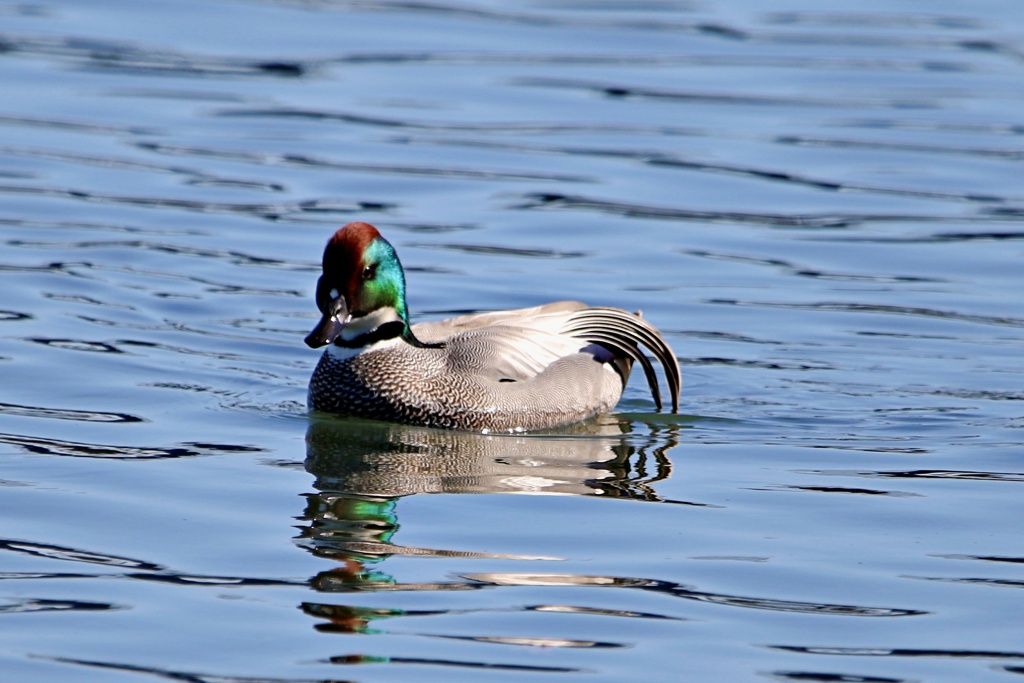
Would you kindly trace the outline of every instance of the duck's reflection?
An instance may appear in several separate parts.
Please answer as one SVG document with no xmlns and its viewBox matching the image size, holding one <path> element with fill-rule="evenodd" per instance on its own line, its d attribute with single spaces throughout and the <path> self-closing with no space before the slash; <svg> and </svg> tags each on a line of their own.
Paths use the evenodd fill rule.
<svg viewBox="0 0 1024 683">
<path fill-rule="evenodd" d="M 480 585 L 464 582 L 417 584 L 399 584 L 379 567 L 381 561 L 393 555 L 541 559 L 399 545 L 392 540 L 399 527 L 395 506 L 401 497 L 419 493 L 489 493 L 598 495 L 654 501 L 660 500 L 653 485 L 669 476 L 672 470 L 666 452 L 677 444 L 677 424 L 640 438 L 631 424 L 610 417 L 553 434 L 493 435 L 447 431 L 315 416 L 307 432 L 305 469 L 315 476 L 315 493 L 308 494 L 300 543 L 315 555 L 337 561 L 337 566 L 314 577 L 313 587 L 322 592 L 381 590 L 473 590 Z M 373 620 L 395 616 L 390 610 L 308 603 L 302 607 L 310 615 L 329 620 L 319 629 L 346 632 L 366 632 Z"/>
<path fill-rule="evenodd" d="M 317 478 L 314 486 L 320 490 L 389 498 L 419 493 L 521 493 L 600 494 L 648 500 L 659 500 L 651 484 L 669 477 L 671 467 L 665 452 L 677 443 L 675 431 L 651 434 L 650 444 L 636 445 L 639 437 L 631 433 L 630 424 L 606 416 L 602 422 L 590 422 L 554 434 L 498 435 L 459 432 L 329 418 L 313 419 L 307 433 L 306 469 Z"/>
</svg>

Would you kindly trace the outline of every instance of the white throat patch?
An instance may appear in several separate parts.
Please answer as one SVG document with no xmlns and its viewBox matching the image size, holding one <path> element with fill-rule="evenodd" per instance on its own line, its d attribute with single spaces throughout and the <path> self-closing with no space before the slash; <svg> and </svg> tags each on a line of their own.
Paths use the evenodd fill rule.
<svg viewBox="0 0 1024 683">
<path fill-rule="evenodd" d="M 401 321 L 401 318 L 393 307 L 385 307 L 358 318 L 353 318 L 341 331 L 341 338 L 346 341 L 351 341 L 378 328 L 382 325 L 390 322 Z"/>
</svg>

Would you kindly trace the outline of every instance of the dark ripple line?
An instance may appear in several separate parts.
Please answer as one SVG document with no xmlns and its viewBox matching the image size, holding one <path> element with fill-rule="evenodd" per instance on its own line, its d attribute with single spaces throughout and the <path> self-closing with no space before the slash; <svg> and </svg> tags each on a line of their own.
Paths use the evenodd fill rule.
<svg viewBox="0 0 1024 683">
<path fill-rule="evenodd" d="M 764 307 L 769 308 L 783 308 L 801 310 L 817 310 L 862 313 L 878 313 L 915 316 L 1010 327 L 1024 327 L 1024 319 L 1000 316 L 991 316 L 961 313 L 953 311 L 926 308 L 877 304 L 865 304 L 838 302 L 828 302 L 805 304 L 748 301 L 732 299 L 710 299 L 705 303 L 727 305 Z"/>
<path fill-rule="evenodd" d="M 89 296 L 83 295 L 61 294 L 46 292 L 41 293 L 46 298 L 60 303 L 81 304 L 106 308 L 111 308 L 129 311 L 135 311 L 139 310 L 135 306 L 124 304 L 117 304 L 105 301 Z"/>
<path fill-rule="evenodd" d="M 436 121 L 429 122 L 387 118 L 347 112 L 337 112 L 289 107 L 271 107 L 267 108 L 247 108 L 225 109 L 216 112 L 217 116 L 232 117 L 280 118 L 300 118 L 324 121 L 336 121 L 344 123 L 386 128 L 432 131 L 469 131 L 500 134 L 545 133 L 569 133 L 576 132 L 593 133 L 624 132 L 628 133 L 690 135 L 694 134 L 694 129 L 679 127 L 648 127 L 627 125 L 548 122 L 550 123 L 518 122 L 513 121 L 486 123 Z"/>
<path fill-rule="evenodd" d="M 430 249 L 441 249 L 473 254 L 478 254 L 535 258 L 554 258 L 558 259 L 569 258 L 581 258 L 589 256 L 589 252 L 542 249 L 521 248 L 493 245 L 456 244 L 452 243 L 443 244 L 432 243 L 411 245 L 419 248 Z"/>
<path fill-rule="evenodd" d="M 17 404 L 0 402 L 0 414 L 68 420 L 87 422 L 122 423 L 133 423 L 144 422 L 143 418 L 125 413 L 51 408 L 38 406 L 29 406 Z"/>
<path fill-rule="evenodd" d="M 397 52 L 353 53 L 326 58 L 320 63 L 329 64 L 377 64 L 381 65 L 434 64 L 478 65 L 485 64 L 520 64 L 598 66 L 650 66 L 741 67 L 843 70 L 865 70 L 917 72 L 951 72 L 964 73 L 977 71 L 979 66 L 963 60 L 906 58 L 902 59 L 870 58 L 790 56 L 767 54 L 748 55 L 732 54 L 616 54 L 580 53 L 558 54 L 480 52 L 433 52 Z"/>
<path fill-rule="evenodd" d="M 492 662 L 429 658 L 396 657 L 375 655 L 352 654 L 331 657 L 326 661 L 331 664 L 350 665 L 379 664 L 399 664 L 432 665 L 461 668 L 501 671 L 509 671 L 555 673 L 582 673 L 583 669 L 568 667 L 548 666 L 521 664 L 505 664 Z"/>
<path fill-rule="evenodd" d="M 711 223 L 718 222 L 746 223 L 791 228 L 846 228 L 866 222 L 927 222 L 954 221 L 952 217 L 906 214 L 778 214 L 696 210 L 677 207 L 665 207 L 605 200 L 586 197 L 551 193 L 524 194 L 526 201 L 513 207 L 520 209 L 584 209 L 628 217 L 679 220 L 692 220 Z M 962 217 L 954 219 L 962 222 Z"/>
<path fill-rule="evenodd" d="M 502 150 L 524 153 L 538 153 L 618 158 L 623 158 L 658 167 L 682 169 L 742 176 L 803 186 L 829 191 L 916 197 L 946 201 L 963 201 L 981 203 L 1001 203 L 1009 200 L 1005 197 L 975 192 L 951 192 L 882 186 L 810 177 L 786 171 L 688 159 L 677 154 L 647 149 L 625 149 L 543 145 L 516 143 L 503 143 L 486 140 L 458 139 L 430 140 L 426 144 Z M 421 141 L 408 139 L 396 141 L 408 143 Z M 695 131 L 694 135 L 707 136 Z"/>
<path fill-rule="evenodd" d="M 958 122 L 927 120 L 905 120 L 860 118 L 848 120 L 839 121 L 834 124 L 840 127 L 873 129 L 878 130 L 905 130 L 948 133 L 976 133 L 988 135 L 997 135 L 1018 137 L 1024 134 L 1024 125 L 1020 124 L 992 122 Z"/>
<path fill-rule="evenodd" d="M 0 322 L 20 321 L 33 319 L 33 316 L 29 314 L 10 310 L 0 310 Z M 0 270 L 6 269 L 0 264 Z"/>
<path fill-rule="evenodd" d="M 1024 473 L 1015 472 L 970 471 L 948 470 L 934 470 L 923 469 L 919 470 L 897 470 L 875 471 L 843 470 L 807 470 L 802 473 L 832 476 L 851 476 L 873 478 L 960 480 L 967 481 L 1012 482 L 1024 482 Z"/>
<path fill-rule="evenodd" d="M 120 556 L 111 555 L 62 546 L 10 539 L 0 539 L 0 550 L 12 551 L 49 559 L 96 564 L 150 571 L 162 571 L 164 568 L 157 564 Z"/>
<path fill-rule="evenodd" d="M 406 0 L 399 5 L 403 12 L 422 12 L 437 15 L 448 15 L 504 24 L 510 23 L 542 28 L 579 27 L 661 33 L 683 33 L 735 42 L 779 44 L 818 45 L 822 43 L 870 48 L 887 47 L 958 50 L 980 50 L 1018 55 L 1019 51 L 1008 45 L 988 40 L 963 39 L 957 34 L 950 36 L 938 36 L 932 33 L 911 36 L 905 33 L 897 35 L 876 32 L 842 33 L 835 31 L 808 33 L 754 30 L 725 23 L 704 20 L 680 21 L 673 16 L 662 13 L 655 19 L 640 19 L 631 17 L 589 18 L 579 14 L 529 13 L 521 11 L 499 11 L 494 9 L 428 0 Z M 360 0 L 354 5 L 362 11 L 395 11 L 395 3 L 382 0 Z M 952 23 L 944 27 L 948 30 L 956 25 Z M 866 28 L 854 22 L 854 28 Z M 351 7 L 354 3 L 344 3 L 345 8 Z M 840 28 L 850 29 L 846 24 Z"/>
<path fill-rule="evenodd" d="M 132 234 L 190 237 L 194 238 L 208 235 L 205 231 L 190 229 L 163 229 L 151 226 L 142 227 L 108 223 L 98 223 L 79 221 L 40 220 L 24 218 L 16 218 L 0 217 L 0 225 L 4 225 L 22 228 L 69 230 L 73 232 L 83 231 L 90 232 L 112 232 Z"/>
<path fill-rule="evenodd" d="M 896 100 L 880 99 L 787 97 L 760 95 L 721 93 L 659 89 L 628 85 L 603 83 L 578 79 L 532 77 L 515 79 L 513 84 L 526 86 L 588 91 L 614 98 L 703 103 L 748 106 L 781 106 L 807 108 L 867 107 L 884 105 L 890 108 L 939 108 L 937 103 L 924 100 Z"/>
<path fill-rule="evenodd" d="M 331 622 L 344 622 L 354 617 L 367 616 L 371 618 L 403 616 L 403 617 L 492 614 L 499 614 L 523 612 L 535 612 L 545 614 L 567 614 L 636 619 L 647 619 L 677 621 L 687 621 L 683 618 L 648 612 L 640 612 L 629 610 L 598 608 L 564 604 L 547 604 L 496 608 L 492 607 L 455 609 L 413 610 L 357 607 L 332 603 L 322 603 L 304 602 L 299 606 L 303 612 L 315 618 L 325 619 Z M 344 627 L 338 627 L 337 623 L 321 623 L 316 627 L 318 631 L 332 631 L 350 632 Z"/>
<path fill-rule="evenodd" d="M 187 177 L 190 185 L 217 185 L 278 192 L 286 191 L 282 184 L 255 180 L 228 178 L 211 174 L 200 170 L 184 167 L 157 164 L 150 162 L 111 156 L 100 156 L 53 150 L 35 149 L 5 146 L 0 148 L 0 154 L 50 160 L 115 169 L 164 173 Z"/>
<path fill-rule="evenodd" d="M 518 11 L 500 11 L 493 8 L 441 2 L 436 0 L 404 0 L 398 4 L 384 0 L 358 0 L 354 2 L 345 3 L 345 7 L 355 6 L 362 11 L 380 11 L 393 12 L 397 7 L 406 13 L 421 12 L 437 15 L 448 15 L 504 24 L 511 23 L 543 28 L 568 26 L 577 29 L 583 26 L 595 28 L 666 32 L 681 32 L 718 37 L 733 40 L 743 39 L 748 35 L 745 31 L 731 26 L 705 21 L 681 21 L 662 17 L 658 20 L 644 20 L 620 17 L 614 20 L 589 18 L 577 12 L 566 16 Z"/>
<path fill-rule="evenodd" d="M 68 276 L 89 279 L 89 276 L 84 275 L 75 270 L 80 268 L 88 270 L 95 268 L 94 264 L 87 262 L 59 262 L 59 261 L 41 265 L 20 265 L 4 264 L 0 263 L 0 272 L 8 272 L 57 273 Z M 24 319 L 34 319 L 28 314 L 22 314 L 15 312 L 10 312 L 15 316 L 28 316 L 25 318 L 18 317 L 8 318 L 13 320 Z"/>
<path fill-rule="evenodd" d="M 845 12 L 829 11 L 814 12 L 798 11 L 772 12 L 762 17 L 763 23 L 770 25 L 808 25 L 832 27 L 853 27 L 916 29 L 968 30 L 981 29 L 985 27 L 982 21 L 969 17 L 955 15 L 916 13 L 869 14 L 850 11 Z"/>
<path fill-rule="evenodd" d="M 48 128 L 54 128 L 60 130 L 108 135 L 112 134 L 125 135 L 157 135 L 161 132 L 152 128 L 117 126 L 62 119 L 51 119 L 35 117 L 7 115 L 0 114 L 0 124 Z"/>
<path fill-rule="evenodd" d="M 728 24 L 703 20 L 683 21 L 663 15 L 654 20 L 620 16 L 614 19 L 590 18 L 579 14 L 529 13 L 438 2 L 380 2 L 362 0 L 354 4 L 360 11 L 419 12 L 541 28 L 580 27 L 662 33 L 683 33 L 724 40 L 771 44 L 818 45 L 827 40 L 828 44 L 871 48 L 884 47 L 981 51 L 1019 56 L 1020 50 L 1010 45 L 993 40 L 927 35 L 894 35 L 875 32 L 841 33 L 830 31 L 826 34 L 771 31 L 755 31 Z M 88 37 L 32 37 L 6 35 L 0 41 L 7 52 L 75 59 L 88 67 L 132 71 L 194 75 L 231 76 L 266 75 L 297 77 L 306 75 L 325 60 L 275 60 L 216 57 L 140 47 L 127 43 Z M 366 59 L 357 55 L 349 59 Z M 406 61 L 404 57 L 399 57 L 400 64 Z"/>
<path fill-rule="evenodd" d="M 679 359 L 680 364 L 691 365 L 719 365 L 731 367 L 751 368 L 771 370 L 795 370 L 799 371 L 814 370 L 831 370 L 836 368 L 832 365 L 822 362 L 810 363 L 751 360 L 720 357 L 697 357 L 693 358 Z"/>
<path fill-rule="evenodd" d="M 848 487 L 815 486 L 805 485 L 784 485 L 776 487 L 779 490 L 786 490 L 830 493 L 849 494 L 873 496 L 910 497 L 920 497 L 920 494 L 900 491 L 893 491 Z M 772 490 L 770 489 L 755 489 L 758 490 Z"/>
<path fill-rule="evenodd" d="M 564 174 L 550 174 L 531 172 L 500 171 L 436 166 L 423 166 L 392 164 L 347 163 L 335 162 L 311 156 L 291 153 L 280 155 L 280 162 L 289 165 L 356 172 L 370 172 L 390 174 L 438 177 L 459 177 L 488 180 L 521 180 L 567 182 L 594 182 L 594 178 Z"/>
<path fill-rule="evenodd" d="M 975 555 L 953 554 L 935 555 L 935 557 L 944 559 L 965 560 L 969 560 L 1002 563 L 1024 564 L 1024 556 L 1017 557 L 1011 556 L 985 556 Z"/>
<path fill-rule="evenodd" d="M 1005 197 L 973 192 L 948 192 L 889 187 L 848 182 L 817 179 L 785 171 L 776 171 L 719 163 L 696 162 L 674 157 L 661 156 L 647 160 L 649 164 L 657 166 L 674 167 L 703 171 L 717 172 L 801 185 L 829 191 L 887 195 L 951 201 L 964 201 L 982 203 L 999 203 L 1007 201 Z"/>
<path fill-rule="evenodd" d="M 841 273 L 816 270 L 781 259 L 767 258 L 760 258 L 749 256 L 710 252 L 702 250 L 681 250 L 681 253 L 707 259 L 779 268 L 797 276 L 842 281 L 858 281 L 882 283 L 947 283 L 948 279 L 911 276 L 887 276 Z"/>
<path fill-rule="evenodd" d="M 633 577 L 595 576 L 544 574 L 483 573 L 462 575 L 464 579 L 486 585 L 509 586 L 564 586 L 606 588 L 614 587 L 644 590 L 695 601 L 738 607 L 769 610 L 777 612 L 866 617 L 898 617 L 927 615 L 927 611 L 898 608 L 876 607 L 795 601 L 756 597 L 721 594 L 695 590 L 674 582 Z"/>
<path fill-rule="evenodd" d="M 129 73 L 179 74 L 192 77 L 201 76 L 216 76 L 223 77 L 254 76 L 298 77 L 306 75 L 315 63 L 292 60 L 273 60 L 237 58 L 219 58 L 132 45 L 127 43 L 95 38 L 67 36 L 47 37 L 34 37 L 5 35 L 0 37 L 0 44 L 6 54 L 22 54 L 79 61 L 84 67 Z"/>
<path fill-rule="evenodd" d="M 107 611 L 124 608 L 112 603 L 83 601 L 71 599 L 64 600 L 37 598 L 17 598 L 5 605 L 0 604 L 0 614 L 81 611 Z"/>
<path fill-rule="evenodd" d="M 870 476 L 876 476 L 890 478 L 926 479 L 949 479 L 979 481 L 1020 482 L 1024 482 L 1024 473 L 1016 472 L 953 471 L 948 470 L 914 470 L 910 471 L 901 471 L 869 472 L 861 473 Z"/>
<path fill-rule="evenodd" d="M 131 447 L 97 444 L 91 444 L 13 434 L 0 434 L 0 442 L 19 447 L 30 453 L 41 455 L 133 460 L 184 457 L 201 455 L 196 451 L 185 448 Z"/>
<path fill-rule="evenodd" d="M 242 452 L 264 452 L 260 448 L 249 446 L 192 442 L 169 448 L 156 447 L 124 446 L 78 442 L 8 433 L 0 433 L 0 442 L 18 447 L 30 453 L 41 455 L 129 460 L 157 459 L 200 456 L 221 452 L 225 453 Z"/>
<path fill-rule="evenodd" d="M 5 52 L 44 56 L 77 61 L 87 68 L 127 72 L 222 77 L 255 76 L 302 77 L 312 75 L 327 65 L 487 64 L 573 64 L 585 66 L 617 65 L 652 65 L 743 66 L 750 65 L 799 68 L 906 70 L 933 72 L 965 72 L 978 70 L 977 66 L 962 60 L 940 59 L 824 58 L 790 57 L 774 55 L 737 56 L 712 54 L 704 55 L 559 54 L 443 52 L 369 52 L 299 59 L 221 58 L 193 53 L 173 52 L 90 38 L 39 39 L 7 36 L 0 39 Z M 647 31 L 672 31 L 768 43 L 820 43 L 821 37 L 815 34 L 753 33 L 729 26 L 705 22 L 639 21 L 614 22 L 614 28 Z M 923 41 L 848 34 L 840 37 L 845 44 L 869 47 L 896 44 L 902 47 L 941 48 L 1019 54 L 1011 45 L 994 41 Z M 590 20 L 577 15 L 570 21 L 574 29 L 582 24 L 607 27 L 609 23 Z M 570 23 L 534 17 L 522 23 Z"/>
<path fill-rule="evenodd" d="M 771 675 L 777 678 L 793 681 L 808 681 L 814 683 L 911 683 L 910 679 L 860 675 L 858 674 L 845 674 L 830 672 L 793 671 L 774 671 Z"/>
<path fill-rule="evenodd" d="M 100 266 L 87 263 L 74 265 L 82 265 L 97 270 L 103 269 L 117 272 L 141 275 L 152 278 L 166 278 L 206 286 L 208 291 L 220 294 L 254 294 L 264 296 L 280 296 L 304 298 L 309 294 L 298 290 L 263 288 L 219 282 L 194 275 L 150 269 L 141 269 L 128 266 L 118 267 L 110 265 Z M 309 267 L 296 267 L 295 270 L 314 270 L 315 266 L 310 265 Z M 181 326 L 179 329 L 188 329 Z"/>
<path fill-rule="evenodd" d="M 36 658 L 58 663 L 91 667 L 116 671 L 146 674 L 166 679 L 187 683 L 333 683 L 324 679 L 275 678 L 262 676 L 255 678 L 248 676 L 234 676 L 219 674 L 207 674 L 155 667 L 62 657 L 55 657 L 36 655 Z"/>
<path fill-rule="evenodd" d="M 68 350 L 103 353 L 122 354 L 126 352 L 112 344 L 107 342 L 93 341 L 65 338 L 53 338 L 31 337 L 26 340 L 46 346 Z"/>
<path fill-rule="evenodd" d="M 998 579 L 992 578 L 970 577 L 937 577 L 915 576 L 906 577 L 920 580 L 945 583 L 999 587 L 1024 588 L 1024 580 Z"/>
<path fill-rule="evenodd" d="M 896 657 L 952 658 L 961 659 L 1024 659 L 1024 652 L 1013 651 L 910 648 L 882 648 L 836 647 L 793 646 L 783 645 L 768 645 L 769 648 L 797 653 L 845 656 Z"/>
<path fill-rule="evenodd" d="M 101 579 L 128 579 L 183 586 L 224 588 L 229 587 L 309 587 L 309 581 L 301 579 L 283 579 L 225 576 L 191 575 L 165 570 L 159 568 L 151 573 L 140 572 L 119 574 L 92 574 L 61 572 L 8 572 L 0 573 L 0 580 L 14 580 L 18 581 L 55 579 L 59 580 L 80 579 L 92 580 Z M 75 559 L 58 557 L 54 559 Z"/>
<path fill-rule="evenodd" d="M 883 235 L 869 236 L 846 236 L 832 239 L 839 242 L 858 242 L 908 244 L 954 243 L 961 242 L 984 241 L 1014 241 L 1024 239 L 1024 232 L 1018 231 L 1006 231 L 1002 232 L 988 231 L 978 232 L 940 232 L 929 235 L 913 236 L 887 236 Z M 998 218 L 998 214 L 992 213 L 991 216 Z"/>
<path fill-rule="evenodd" d="M 856 140 L 832 138 L 819 138 L 808 136 L 794 136 L 789 135 L 776 137 L 774 143 L 801 146 L 825 147 L 841 149 L 863 149 L 932 154 L 978 156 L 1014 160 L 1024 159 L 1024 150 L 1014 149 L 954 147 L 942 145 Z"/>
<path fill-rule="evenodd" d="M 0 185 L 0 193 L 34 195 L 101 203 L 140 206 L 148 208 L 178 209 L 208 213 L 237 213 L 278 220 L 295 213 L 351 213 L 365 211 L 380 211 L 396 208 L 390 204 L 364 201 L 344 202 L 326 199 L 316 199 L 282 203 L 248 203 L 214 202 L 186 199 L 106 194 L 74 189 L 7 185 Z"/>
<path fill-rule="evenodd" d="M 114 579 L 206 588 L 271 587 L 309 587 L 309 581 L 300 579 L 259 579 L 251 577 L 216 577 L 216 575 L 190 574 L 173 571 L 156 564 L 112 556 L 100 555 L 74 549 L 10 541 L 0 543 L 0 550 L 9 550 L 3 546 L 10 544 L 12 550 L 51 559 L 117 566 L 133 566 L 141 570 L 124 573 L 79 573 L 64 571 L 14 571 L 0 572 L 0 581 L 20 581 L 56 579 L 60 580 L 79 579 L 93 580 L 102 579 Z"/>
<path fill-rule="evenodd" d="M 318 264 L 293 262 L 267 257 L 257 256 L 234 250 L 212 249 L 145 240 L 89 240 L 50 242 L 19 240 L 9 240 L 5 243 L 12 246 L 40 249 L 78 250 L 120 248 L 154 251 L 164 253 L 226 260 L 235 265 L 254 266 L 284 270 L 306 271 L 318 269 Z"/>
<path fill-rule="evenodd" d="M 194 156 L 226 159 L 264 165 L 279 165 L 318 169 L 419 176 L 469 178 L 487 180 L 527 180 L 561 182 L 593 182 L 593 178 L 583 176 L 522 171 L 505 171 L 456 167 L 395 164 L 345 163 L 305 154 L 293 153 L 278 154 L 170 145 L 152 142 L 138 142 L 135 146 L 161 154 Z"/>
</svg>

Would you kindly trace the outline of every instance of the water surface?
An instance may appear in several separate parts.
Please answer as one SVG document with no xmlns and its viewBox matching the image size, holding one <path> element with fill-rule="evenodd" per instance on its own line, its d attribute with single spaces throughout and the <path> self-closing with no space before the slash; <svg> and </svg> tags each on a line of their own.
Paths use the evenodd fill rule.
<svg viewBox="0 0 1024 683">
<path fill-rule="evenodd" d="M 847 11 L 805 2 L 146 2 L 55 2 L 0 4 L 0 511 L 0 670 L 8 680 L 142 681 L 651 680 L 910 681 L 1004 680 L 1024 672 L 1018 605 L 1024 579 L 1019 531 L 1024 380 L 1022 134 L 1024 24 L 1014 2 L 861 3 Z M 312 297 L 323 242 L 343 222 L 374 222 L 397 247 L 408 272 L 410 307 L 419 319 L 571 298 L 637 310 L 663 330 L 684 368 L 683 415 L 657 414 L 641 377 L 631 382 L 615 414 L 552 434 L 476 435 L 307 416 L 304 388 L 317 356 L 300 341 L 317 319 Z"/>
</svg>

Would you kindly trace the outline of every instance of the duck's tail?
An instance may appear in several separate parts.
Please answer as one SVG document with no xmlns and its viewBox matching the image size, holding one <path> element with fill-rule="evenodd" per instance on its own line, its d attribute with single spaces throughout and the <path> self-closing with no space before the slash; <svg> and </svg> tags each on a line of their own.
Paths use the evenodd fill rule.
<svg viewBox="0 0 1024 683">
<path fill-rule="evenodd" d="M 657 376 L 650 360 L 640 351 L 640 346 L 646 347 L 657 359 L 664 368 L 672 404 L 672 412 L 678 412 L 681 383 L 681 374 L 676 357 L 657 329 L 638 314 L 633 314 L 621 309 L 606 307 L 589 307 L 572 313 L 560 331 L 574 337 L 602 345 L 618 356 L 635 361 L 641 365 L 658 409 L 662 410 L 662 400 Z"/>
</svg>

